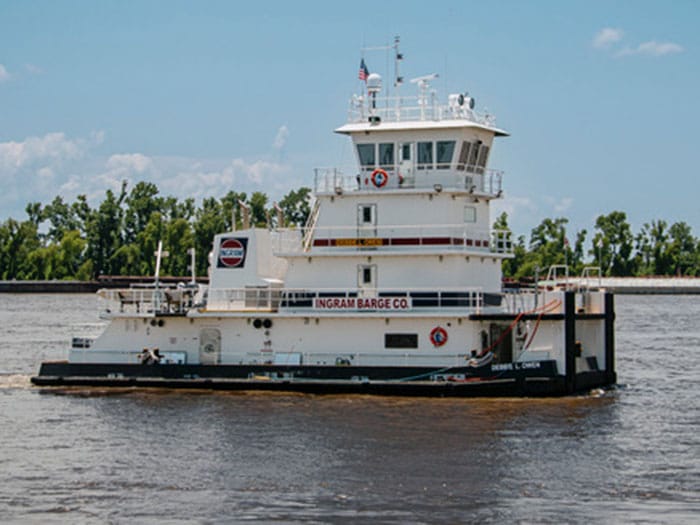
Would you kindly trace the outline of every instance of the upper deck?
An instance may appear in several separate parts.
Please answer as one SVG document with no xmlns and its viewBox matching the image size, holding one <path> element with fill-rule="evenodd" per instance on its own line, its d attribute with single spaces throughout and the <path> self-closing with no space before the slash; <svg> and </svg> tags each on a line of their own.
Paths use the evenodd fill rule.
<svg viewBox="0 0 700 525">
<path fill-rule="evenodd" d="M 429 97 L 420 96 L 374 97 L 355 96 L 351 100 L 347 123 L 334 131 L 338 133 L 349 134 L 369 131 L 432 130 L 441 129 L 470 128 L 481 129 L 492 133 L 496 136 L 509 136 L 507 132 L 497 127 L 495 116 L 488 113 L 479 113 L 470 108 L 474 100 L 461 94 L 453 94 L 448 97 L 448 104 L 439 104 L 433 91 Z"/>
</svg>

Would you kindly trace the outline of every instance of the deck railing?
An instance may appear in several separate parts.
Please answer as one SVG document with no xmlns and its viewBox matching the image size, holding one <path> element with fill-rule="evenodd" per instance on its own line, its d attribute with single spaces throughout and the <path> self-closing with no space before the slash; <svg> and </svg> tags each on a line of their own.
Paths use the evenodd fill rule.
<svg viewBox="0 0 700 525">
<path fill-rule="evenodd" d="M 197 296 L 202 288 L 197 285 L 193 286 L 175 287 L 157 287 L 153 286 L 135 287 L 120 289 L 102 289 L 97 292 L 100 302 L 100 311 L 112 315 L 127 314 L 148 317 L 155 313 L 164 314 L 184 314 L 202 298 Z"/>
<path fill-rule="evenodd" d="M 427 310 L 456 309 L 477 312 L 481 311 L 485 303 L 484 294 L 480 288 L 412 288 L 408 289 L 386 288 L 343 288 L 321 289 L 302 289 L 263 287 L 249 287 L 233 289 L 209 289 L 206 304 L 202 311 L 224 312 L 229 311 L 290 311 L 347 313 L 368 312 L 423 312 Z M 494 302 L 493 296 L 488 295 L 488 301 Z"/>
<path fill-rule="evenodd" d="M 486 169 L 482 167 L 468 167 L 464 169 L 450 169 L 450 165 L 439 167 L 412 168 L 408 170 L 403 170 L 398 166 L 381 166 L 387 175 L 387 182 L 379 188 L 373 183 L 372 176 L 373 169 L 360 170 L 356 167 L 323 167 L 314 169 L 314 192 L 322 194 L 368 191 L 377 192 L 392 190 L 409 190 L 413 189 L 439 191 L 459 190 L 468 192 L 478 196 L 499 197 L 502 193 L 502 184 L 504 171 L 495 169 Z"/>
<path fill-rule="evenodd" d="M 152 317 L 166 315 L 186 315 L 192 308 L 201 313 L 250 312 L 278 312 L 282 313 L 337 314 L 377 313 L 387 315 L 416 314 L 421 315 L 438 312 L 447 315 L 466 315 L 474 313 L 492 312 L 514 314 L 532 312 L 563 313 L 563 290 L 512 290 L 501 293 L 487 293 L 476 287 L 422 288 L 337 288 L 327 289 L 256 287 L 222 289 L 201 287 L 198 293 L 185 300 L 173 297 L 167 289 L 121 289 L 101 290 L 99 294 L 102 300 L 101 311 L 105 318 L 123 317 Z M 603 291 L 576 292 L 576 311 L 590 313 L 601 313 L 603 309 Z"/>
<path fill-rule="evenodd" d="M 363 97 L 355 97 L 351 100 L 348 119 L 350 123 L 358 123 L 367 122 L 370 116 L 379 118 L 383 122 L 430 121 L 455 120 L 465 120 L 489 127 L 495 127 L 496 123 L 495 116 L 487 113 L 479 113 L 465 106 L 445 104 L 439 104 L 435 96 L 422 96 L 380 97 L 375 98 L 375 108 L 370 108 L 370 99 Z"/>
<path fill-rule="evenodd" d="M 474 228 L 463 224 L 455 225 L 397 225 L 316 227 L 311 231 L 305 228 L 281 229 L 275 231 L 272 237 L 274 254 L 300 254 L 315 250 L 404 250 L 429 247 L 469 252 L 480 252 L 506 254 L 512 253 L 511 232 L 504 230 L 487 230 Z"/>
</svg>

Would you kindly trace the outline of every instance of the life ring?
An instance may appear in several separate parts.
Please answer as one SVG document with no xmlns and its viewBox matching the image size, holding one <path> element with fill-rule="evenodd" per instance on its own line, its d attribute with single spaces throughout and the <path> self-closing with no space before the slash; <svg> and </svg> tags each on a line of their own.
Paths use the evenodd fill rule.
<svg viewBox="0 0 700 525">
<path fill-rule="evenodd" d="M 384 187 L 387 183 L 389 178 L 387 172 L 381 168 L 377 168 L 372 172 L 371 176 L 371 180 L 374 186 L 378 188 Z"/>
<path fill-rule="evenodd" d="M 443 328 L 439 326 L 433 328 L 430 334 L 430 340 L 432 344 L 436 347 L 442 346 L 446 343 L 448 339 L 448 335 L 447 331 Z"/>
</svg>

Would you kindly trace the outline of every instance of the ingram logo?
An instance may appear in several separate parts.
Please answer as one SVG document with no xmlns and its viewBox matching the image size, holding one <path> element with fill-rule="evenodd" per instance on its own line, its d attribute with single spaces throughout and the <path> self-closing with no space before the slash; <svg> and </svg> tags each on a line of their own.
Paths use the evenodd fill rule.
<svg viewBox="0 0 700 525">
<path fill-rule="evenodd" d="M 247 244 L 247 238 L 227 238 L 220 241 L 217 268 L 244 268 Z"/>
</svg>

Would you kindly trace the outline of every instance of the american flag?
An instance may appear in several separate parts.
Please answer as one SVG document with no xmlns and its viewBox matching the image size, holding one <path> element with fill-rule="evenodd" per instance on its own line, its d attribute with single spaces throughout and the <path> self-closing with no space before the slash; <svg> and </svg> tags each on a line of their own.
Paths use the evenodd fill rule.
<svg viewBox="0 0 700 525">
<path fill-rule="evenodd" d="M 361 59 L 361 63 L 359 68 L 358 79 L 362 80 L 366 82 L 369 75 L 369 71 L 365 63 L 364 59 Z"/>
</svg>

